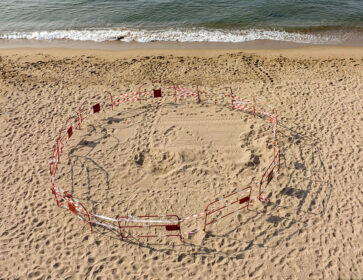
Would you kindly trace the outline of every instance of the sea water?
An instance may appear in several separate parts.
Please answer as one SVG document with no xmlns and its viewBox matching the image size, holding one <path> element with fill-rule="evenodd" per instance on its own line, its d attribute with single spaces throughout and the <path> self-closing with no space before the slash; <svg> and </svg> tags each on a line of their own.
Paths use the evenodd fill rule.
<svg viewBox="0 0 363 280">
<path fill-rule="evenodd" d="M 339 43 L 351 40 L 363 41 L 363 0 L 357 0 L 2 0 L 0 8 L 0 39 L 22 39 L 45 40 L 62 39 L 100 41 L 117 40 L 127 42 L 177 41 L 181 42 L 243 42 L 261 39 L 320 44 L 329 43 Z"/>
</svg>

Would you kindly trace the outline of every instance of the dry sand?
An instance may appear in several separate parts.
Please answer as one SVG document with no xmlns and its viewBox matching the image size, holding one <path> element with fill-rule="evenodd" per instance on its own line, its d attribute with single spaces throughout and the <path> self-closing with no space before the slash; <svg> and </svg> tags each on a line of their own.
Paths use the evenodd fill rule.
<svg viewBox="0 0 363 280">
<path fill-rule="evenodd" d="M 0 202 L 0 279 L 262 279 L 363 279 L 362 249 L 363 123 L 363 49 L 343 47 L 310 48 L 262 51 L 212 50 L 145 50 L 116 52 L 56 49 L 16 49 L 0 51 L 0 182 L 2 192 Z M 123 90 L 132 89 L 144 81 L 163 79 L 188 86 L 197 85 L 206 88 L 216 85 L 220 87 L 231 86 L 238 96 L 250 98 L 257 96 L 278 109 L 280 119 L 278 137 L 282 154 L 281 171 L 266 191 L 269 203 L 259 203 L 208 228 L 207 234 L 200 232 L 181 243 L 177 238 L 121 241 L 116 236 L 100 230 L 92 232 L 70 212 L 57 207 L 50 191 L 48 164 L 52 146 L 57 135 L 56 131 L 71 112 L 87 97 L 106 90 L 116 94 Z M 175 104 L 164 99 L 140 104 L 131 104 L 94 116 L 73 138 L 63 154 L 57 182 L 95 212 L 113 217 L 124 214 L 177 213 L 182 216 L 201 211 L 209 201 L 255 182 L 271 159 L 271 129 L 262 122 L 224 107 L 185 101 Z"/>
</svg>

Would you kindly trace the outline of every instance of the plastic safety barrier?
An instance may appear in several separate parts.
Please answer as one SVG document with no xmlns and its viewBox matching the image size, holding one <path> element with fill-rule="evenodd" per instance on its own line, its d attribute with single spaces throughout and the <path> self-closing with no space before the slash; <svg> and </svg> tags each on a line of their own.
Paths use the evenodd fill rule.
<svg viewBox="0 0 363 280">
<path fill-rule="evenodd" d="M 252 187 L 247 187 L 239 191 L 237 191 L 231 194 L 222 197 L 215 200 L 207 205 L 205 209 L 205 216 L 203 230 L 204 231 L 206 230 L 206 226 L 214 223 L 224 218 L 245 208 L 248 209 L 251 197 Z M 213 214 L 217 215 L 216 214 L 225 209 L 229 212 L 221 214 L 221 216 L 215 218 L 208 222 L 208 217 Z M 228 208 L 237 204 L 237 209 L 231 210 Z M 214 208 L 212 207 L 214 204 Z"/>
<path fill-rule="evenodd" d="M 280 168 L 280 151 L 278 151 L 274 157 L 273 161 L 268 166 L 263 174 L 259 183 L 259 198 L 262 199 L 262 194 L 266 188 L 278 172 L 279 172 Z"/>
<path fill-rule="evenodd" d="M 280 152 L 277 145 L 277 112 L 272 108 L 273 112 L 266 112 L 256 99 L 248 100 L 234 95 L 231 88 L 224 88 L 228 93 L 209 92 L 198 88 L 194 89 L 173 84 L 164 88 L 161 85 L 157 87 L 153 84 L 153 90 L 148 90 L 143 83 L 137 91 L 113 96 L 110 92 L 97 95 L 83 102 L 76 112 L 70 115 L 61 128 L 52 149 L 49 168 L 51 183 L 51 190 L 58 206 L 67 209 L 91 227 L 98 226 L 111 229 L 117 233 L 121 240 L 132 238 L 171 237 L 179 237 L 180 241 L 184 240 L 181 227 L 183 222 L 191 221 L 197 223 L 199 218 L 204 217 L 204 222 L 192 230 L 183 234 L 191 235 L 201 230 L 205 231 L 207 226 L 212 224 L 245 208 L 248 210 L 249 206 L 257 201 L 265 200 L 262 194 L 266 188 L 280 170 Z M 62 151 L 77 130 L 81 129 L 83 123 L 93 115 L 107 109 L 127 103 L 149 99 L 174 97 L 176 103 L 182 97 L 186 98 L 191 97 L 196 98 L 197 102 L 201 104 L 201 96 L 210 96 L 214 99 L 214 104 L 222 100 L 225 105 L 230 105 L 233 109 L 243 111 L 267 122 L 272 125 L 273 139 L 273 160 L 264 172 L 257 186 L 259 195 L 251 197 L 253 190 L 251 186 L 213 201 L 206 206 L 204 211 L 185 217 L 180 218 L 176 215 L 120 216 L 116 219 L 94 213 L 88 212 L 84 205 L 71 195 L 55 184 L 56 175 Z"/>
<path fill-rule="evenodd" d="M 180 218 L 176 215 L 147 215 L 145 216 L 121 216 L 117 218 L 118 222 L 119 231 L 120 239 L 123 240 L 129 238 L 138 238 L 161 237 L 179 237 L 182 242 L 184 239 L 181 230 L 180 222 Z M 143 229 L 147 233 L 140 233 Z M 150 233 L 149 230 L 154 230 L 154 233 Z"/>
</svg>

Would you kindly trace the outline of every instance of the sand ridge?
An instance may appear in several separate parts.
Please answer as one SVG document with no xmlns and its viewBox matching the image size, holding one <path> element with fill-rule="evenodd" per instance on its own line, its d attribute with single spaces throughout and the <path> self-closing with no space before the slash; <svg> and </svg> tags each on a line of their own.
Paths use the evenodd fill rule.
<svg viewBox="0 0 363 280">
<path fill-rule="evenodd" d="M 242 53 L 225 54 L 209 57 L 166 55 L 147 55 L 136 58 L 105 58 L 91 55 L 56 57 L 40 54 L 27 56 L 23 54 L 2 55 L 0 63 L 1 126 L 0 143 L 2 184 L 0 231 L 0 278 L 9 279 L 82 279 L 113 278 L 132 279 L 197 278 L 233 279 L 248 277 L 252 279 L 269 278 L 284 279 L 331 278 L 360 279 L 362 274 L 362 155 L 362 58 L 352 57 L 315 58 L 283 56 L 265 56 Z M 259 204 L 202 234 L 196 236 L 185 245 L 173 240 L 160 243 L 155 241 L 126 243 L 99 232 L 93 233 L 70 213 L 56 207 L 49 189 L 48 159 L 59 126 L 84 98 L 96 92 L 108 90 L 114 92 L 141 84 L 145 80 L 170 80 L 186 85 L 217 86 L 231 86 L 238 95 L 249 98 L 257 95 L 276 108 L 281 116 L 278 136 L 283 158 L 281 173 L 269 188 L 269 204 Z M 156 188 L 170 192 L 171 207 L 194 210 L 195 205 L 184 202 L 203 199 L 205 186 L 211 195 L 222 193 L 218 186 L 237 186 L 241 179 L 253 180 L 253 168 L 262 170 L 265 163 L 262 152 L 268 138 L 265 130 L 256 123 L 251 129 L 251 120 L 213 106 L 204 107 L 186 103 L 177 108 L 159 106 L 126 108 L 119 112 L 101 116 L 79 133 L 70 148 L 80 147 L 71 153 L 70 160 L 76 172 L 81 172 L 76 157 L 89 152 L 91 142 L 100 141 L 90 155 L 108 169 L 110 182 L 123 182 L 109 187 L 111 192 L 93 192 L 95 200 L 107 200 L 113 194 L 114 207 L 156 209 L 167 208 Z M 106 175 L 90 165 L 83 169 L 91 173 L 93 188 L 105 188 Z M 145 203 L 133 196 L 131 187 L 136 185 L 152 199 Z M 256 167 L 247 166 L 253 151 L 261 163 Z M 70 164 L 63 170 L 66 175 L 61 183 L 70 184 Z M 88 176 L 82 172 L 74 183 L 81 187 Z M 110 138 L 117 138 L 121 144 L 105 158 L 114 145 Z M 133 117 L 119 121 L 118 113 Z M 124 201 L 116 199 L 121 194 L 128 197 Z M 249 132 L 254 131 L 259 137 L 251 138 Z M 234 165 L 237 155 L 241 166 Z M 78 187 L 79 195 L 88 196 Z M 239 119 L 245 126 L 238 126 Z"/>
</svg>

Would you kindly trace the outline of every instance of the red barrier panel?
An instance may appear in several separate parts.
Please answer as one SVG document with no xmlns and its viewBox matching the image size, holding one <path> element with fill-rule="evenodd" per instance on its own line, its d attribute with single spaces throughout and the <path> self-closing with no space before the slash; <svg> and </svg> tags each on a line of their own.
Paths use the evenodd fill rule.
<svg viewBox="0 0 363 280">
<path fill-rule="evenodd" d="M 100 103 L 96 104 L 93 106 L 93 112 L 96 113 L 100 111 Z"/>
<path fill-rule="evenodd" d="M 206 226 L 214 223 L 221 219 L 230 215 L 244 208 L 248 208 L 250 201 L 251 194 L 252 190 L 252 187 L 247 187 L 239 191 L 238 191 L 228 195 L 209 203 L 205 209 L 205 217 L 203 231 L 207 230 L 206 229 Z M 212 221 L 208 222 L 208 216 L 237 203 L 238 202 L 239 204 L 243 204 L 243 206 L 239 208 L 212 220 Z M 215 208 L 209 209 L 213 204 L 217 204 L 218 203 L 222 203 L 225 205 L 219 206 Z M 227 200 L 227 198 L 235 196 L 235 198 L 231 200 Z"/>
<path fill-rule="evenodd" d="M 73 133 L 73 127 L 72 126 L 68 128 L 67 133 L 69 139 L 72 135 Z"/>
<path fill-rule="evenodd" d="M 83 204 L 73 198 L 71 194 L 64 192 L 64 196 L 58 206 L 63 206 L 68 209 L 74 214 L 82 219 L 86 224 L 90 226 L 90 227 L 92 231 L 92 222 L 89 214 L 85 207 L 84 208 Z"/>
<path fill-rule="evenodd" d="M 267 187 L 275 175 L 275 171 L 276 172 L 278 173 L 280 169 L 280 151 L 277 151 L 276 155 L 275 155 L 273 160 L 267 168 L 263 174 L 259 184 L 259 197 L 261 200 L 261 196 L 266 187 Z"/>
<path fill-rule="evenodd" d="M 160 89 L 155 89 L 153 90 L 154 96 L 154 98 L 158 98 L 162 97 L 162 90 Z"/>
<path fill-rule="evenodd" d="M 119 231 L 120 239 L 122 240 L 130 238 L 137 238 L 160 237 L 179 237 L 182 242 L 184 239 L 181 230 L 179 217 L 176 215 L 165 215 L 161 216 L 157 215 L 148 215 L 146 216 L 121 216 L 117 218 L 118 222 Z M 168 234 L 146 233 L 139 234 L 129 231 L 133 231 L 135 230 L 139 231 L 143 229 L 146 230 L 154 229 L 155 230 L 163 230 L 168 232 L 175 231 L 178 233 Z M 169 219 L 167 220 L 156 220 L 157 218 L 162 219 Z M 168 220 L 170 219 L 176 219 L 174 220 Z M 121 225 L 122 222 L 125 225 Z"/>
</svg>

